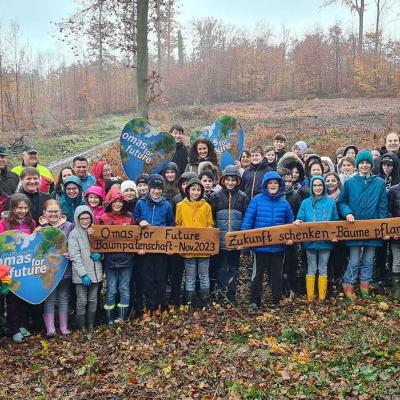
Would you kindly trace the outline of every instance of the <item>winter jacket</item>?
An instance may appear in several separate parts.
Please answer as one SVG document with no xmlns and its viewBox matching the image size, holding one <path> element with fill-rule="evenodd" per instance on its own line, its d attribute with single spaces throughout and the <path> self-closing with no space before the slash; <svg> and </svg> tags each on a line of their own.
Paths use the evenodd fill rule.
<svg viewBox="0 0 400 400">
<path fill-rule="evenodd" d="M 74 216 L 75 226 L 68 238 L 68 250 L 70 259 L 72 262 L 72 281 L 76 284 L 82 284 L 82 276 L 87 275 L 94 284 L 102 281 L 102 277 L 103 271 L 101 261 L 93 261 L 90 257 L 91 253 L 89 239 L 87 231 L 82 228 L 79 221 L 79 216 L 84 213 L 89 213 L 93 221 L 94 217 L 92 211 L 87 205 L 77 206 Z"/>
<path fill-rule="evenodd" d="M 291 209 L 292 209 L 293 215 L 297 215 L 299 207 L 300 206 L 298 202 L 297 192 L 293 187 L 286 191 L 285 190 L 284 196 L 285 200 L 287 200 L 290 205 Z"/>
<path fill-rule="evenodd" d="M 28 220 L 24 219 L 15 223 L 12 227 L 8 227 L 8 224 L 6 220 L 2 219 L 1 221 L 0 219 L 0 234 L 6 231 L 11 230 L 15 230 L 29 235 L 33 232 L 36 227 L 36 224 L 34 220 L 33 222 L 33 226 L 31 227 Z"/>
<path fill-rule="evenodd" d="M 61 217 L 59 221 L 56 225 L 52 225 L 48 222 L 46 217 L 42 215 L 39 219 L 39 222 L 40 226 L 45 227 L 54 227 L 62 231 L 65 235 L 68 240 L 69 235 L 73 229 L 74 228 L 74 224 L 70 222 L 67 221 L 65 216 L 63 214 Z M 72 276 L 72 265 L 71 261 L 69 261 L 66 269 L 62 279 L 70 279 Z"/>
<path fill-rule="evenodd" d="M 186 146 L 182 143 L 181 142 L 176 144 L 176 148 L 175 152 L 172 157 L 171 161 L 177 164 L 179 171 L 179 175 L 183 173 L 184 173 L 185 170 L 188 162 L 188 150 Z"/>
<path fill-rule="evenodd" d="M 251 199 L 262 192 L 262 184 L 264 175 L 268 172 L 273 170 L 267 165 L 267 162 L 264 158 L 261 163 L 257 165 L 252 164 L 249 168 L 245 170 L 242 176 L 242 181 L 240 189 Z"/>
<path fill-rule="evenodd" d="M 74 222 L 74 214 L 77 207 L 84 204 L 84 200 L 83 199 L 81 183 L 80 179 L 76 176 L 70 176 L 65 179 L 63 184 L 62 191 L 59 202 L 62 212 L 66 217 L 68 222 Z M 77 185 L 79 189 L 79 195 L 75 198 L 70 198 L 67 191 L 66 192 L 66 187 L 72 183 Z"/>
<path fill-rule="evenodd" d="M 40 176 L 40 180 L 39 191 L 47 194 L 53 192 L 55 187 L 54 178 L 51 172 L 45 167 L 40 164 L 38 164 L 34 167 L 39 171 Z M 22 172 L 25 167 L 25 165 L 20 165 L 13 168 L 12 171 L 13 172 L 19 176 L 20 176 Z"/>
<path fill-rule="evenodd" d="M 288 152 L 284 154 L 284 155 L 279 161 L 277 165 L 277 172 L 281 174 L 281 170 L 285 168 L 290 170 L 291 172 L 294 167 L 298 168 L 299 173 L 299 177 L 298 182 L 300 187 L 305 179 L 305 175 L 304 166 L 301 160 L 297 157 L 295 153 L 289 152 Z"/>
<path fill-rule="evenodd" d="M 142 220 L 146 220 L 150 225 L 155 226 L 174 226 L 174 218 L 171 205 L 163 196 L 156 201 L 151 198 L 150 193 L 143 199 L 139 199 L 136 204 L 134 212 L 134 220 L 138 225 Z"/>
<path fill-rule="evenodd" d="M 104 161 L 100 160 L 100 161 L 95 162 L 92 169 L 94 177 L 96 180 L 95 185 L 96 185 L 102 188 L 104 193 L 106 193 L 105 183 L 106 183 L 103 177 L 102 176 L 104 166 L 106 163 L 106 161 Z"/>
<path fill-rule="evenodd" d="M 246 212 L 241 226 L 241 230 L 245 230 L 267 227 L 293 223 L 294 219 L 293 213 L 289 204 L 283 197 L 285 189 L 285 185 L 284 181 L 277 172 L 273 171 L 267 173 L 264 177 L 262 183 L 262 193 L 254 197 L 251 201 Z M 280 190 L 277 195 L 272 195 L 268 193 L 266 187 L 269 180 L 274 179 L 279 181 Z M 274 246 L 259 247 L 254 250 L 257 252 L 268 252 L 275 253 L 284 251 L 285 246 L 281 245 Z"/>
<path fill-rule="evenodd" d="M 310 181 L 310 197 L 306 199 L 301 203 L 297 218 L 304 222 L 311 222 L 334 221 L 339 219 L 336 203 L 328 196 L 324 178 L 321 176 L 313 176 Z M 332 249 L 334 247 L 333 242 L 323 241 L 319 241 L 317 242 L 306 242 L 304 245 L 305 249 L 320 250 Z M 315 199 L 315 198 L 312 192 L 312 185 L 315 179 L 320 180 L 324 186 L 324 194 L 319 198 Z"/>
<path fill-rule="evenodd" d="M 379 172 L 377 175 L 384 179 L 387 191 L 393 186 L 398 184 L 400 182 L 399 171 L 399 161 L 398 156 L 392 153 L 387 153 L 379 158 Z M 383 165 L 382 160 L 389 158 L 393 161 L 393 170 L 389 176 L 386 176 L 383 170 Z"/>
<path fill-rule="evenodd" d="M 178 187 L 180 174 L 179 169 L 176 163 L 174 162 L 169 162 L 163 171 L 163 175 L 165 179 L 165 186 L 164 197 L 171 203 L 172 203 L 175 196 L 179 193 L 179 189 Z M 165 177 L 165 171 L 167 170 L 171 170 L 175 171 L 176 175 L 176 179 L 172 182 L 168 181 Z"/>
<path fill-rule="evenodd" d="M 379 219 L 388 217 L 388 200 L 384 180 L 374 175 L 367 177 L 361 176 L 359 174 L 347 180 L 344 185 L 341 191 L 338 202 L 338 208 L 341 216 L 345 219 L 348 214 L 352 214 L 356 220 Z M 382 246 L 381 240 L 355 240 L 346 242 L 348 246 Z"/>
<path fill-rule="evenodd" d="M 280 150 L 276 152 L 275 151 L 276 157 L 277 162 L 279 162 L 281 158 L 285 155 L 286 151 L 287 150 L 284 149 Z"/>
<path fill-rule="evenodd" d="M 94 224 L 98 224 L 98 221 L 100 217 L 104 214 L 105 210 L 103 205 L 102 205 L 104 201 L 104 193 L 102 189 L 98 186 L 93 186 L 89 187 L 84 194 L 85 201 L 87 204 L 92 210 L 95 220 Z M 93 194 L 97 196 L 101 199 L 100 205 L 94 208 L 90 207 L 90 206 L 87 201 L 87 196 L 88 198 L 89 194 Z"/>
<path fill-rule="evenodd" d="M 17 189 L 19 182 L 19 176 L 15 173 L 11 171 L 6 167 L 2 169 L 0 169 L 0 195 L 5 194 L 9 196 L 13 194 L 14 194 Z"/>
<path fill-rule="evenodd" d="M 209 202 L 212 208 L 213 218 L 215 222 L 215 227 L 220 229 L 220 248 L 225 249 L 225 234 L 228 232 L 240 230 L 241 224 L 249 201 L 247 195 L 237 188 L 232 190 L 228 190 L 224 187 L 217 192 L 213 192 L 209 198 Z"/>
<path fill-rule="evenodd" d="M 389 218 L 398 217 L 400 217 L 400 184 L 391 187 L 388 193 L 388 208 Z M 395 239 L 391 239 L 391 242 L 398 244 L 400 243 L 400 241 Z"/>
<path fill-rule="evenodd" d="M 80 178 L 82 189 L 84 193 L 91 187 L 96 184 L 96 179 L 93 175 L 89 174 L 87 174 L 84 179 Z"/>
</svg>

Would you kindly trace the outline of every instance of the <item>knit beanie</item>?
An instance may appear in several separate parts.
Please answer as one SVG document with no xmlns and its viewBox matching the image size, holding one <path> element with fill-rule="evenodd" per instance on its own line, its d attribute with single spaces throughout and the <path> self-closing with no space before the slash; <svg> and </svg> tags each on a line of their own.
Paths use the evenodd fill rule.
<svg viewBox="0 0 400 400">
<path fill-rule="evenodd" d="M 153 174 L 149 176 L 148 183 L 149 189 L 156 188 L 160 188 L 164 189 L 165 185 L 165 181 L 163 177 L 161 175 L 157 174 Z"/>
<path fill-rule="evenodd" d="M 138 183 L 143 183 L 148 184 L 148 182 L 149 176 L 147 174 L 143 174 L 139 176 L 138 176 L 136 180 L 136 185 L 140 184 Z"/>
<path fill-rule="evenodd" d="M 355 163 L 357 169 L 359 165 L 362 161 L 367 161 L 371 166 L 372 167 L 374 165 L 372 153 L 368 150 L 366 149 L 359 151 L 356 157 L 356 160 Z"/>
<path fill-rule="evenodd" d="M 136 193 L 137 195 L 137 187 L 134 181 L 130 180 L 126 180 L 121 183 L 121 192 L 123 193 L 126 191 L 124 190 L 130 189 L 134 190 Z"/>
</svg>

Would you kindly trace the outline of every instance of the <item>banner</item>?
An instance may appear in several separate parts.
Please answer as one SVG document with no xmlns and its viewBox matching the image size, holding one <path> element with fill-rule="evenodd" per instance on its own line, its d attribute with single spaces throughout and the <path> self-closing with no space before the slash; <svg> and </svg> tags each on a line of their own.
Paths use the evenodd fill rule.
<svg viewBox="0 0 400 400">
<path fill-rule="evenodd" d="M 161 173 L 175 152 L 176 146 L 175 140 L 171 134 L 165 132 L 161 132 L 153 128 L 147 120 L 143 118 L 136 118 L 128 122 L 123 129 L 120 138 L 120 151 L 121 161 L 124 168 L 125 172 L 129 179 L 134 180 L 142 174 L 148 174 Z"/>
<path fill-rule="evenodd" d="M 57 286 L 64 274 L 68 264 L 68 260 L 63 255 L 67 250 L 67 242 L 64 233 L 59 229 L 52 227 L 46 227 L 30 235 L 16 231 L 6 231 L 0 235 L 0 263 L 5 265 L 11 267 L 10 276 L 12 281 L 10 290 L 19 297 L 25 301 L 32 304 L 40 304 L 48 297 Z"/>
<path fill-rule="evenodd" d="M 302 242 L 342 240 L 362 240 L 381 239 L 386 236 L 400 236 L 400 217 L 394 218 L 366 220 L 358 220 L 353 223 L 349 223 L 345 221 L 319 222 L 283 225 L 266 228 L 261 228 L 250 230 L 232 232 L 225 234 L 225 241 L 226 247 L 231 249 L 242 248 L 251 248 L 272 245 L 286 244 L 290 240 L 296 243 Z"/>
<path fill-rule="evenodd" d="M 106 253 L 119 252 L 130 252 L 135 253 L 142 249 L 147 253 L 162 253 L 171 252 L 179 254 L 218 254 L 219 250 L 219 229 L 213 228 L 159 227 L 149 226 L 145 227 L 141 227 L 137 225 L 119 226 L 111 225 L 93 225 L 94 231 L 89 237 L 92 252 Z"/>
<path fill-rule="evenodd" d="M 216 150 L 220 152 L 220 162 L 222 170 L 229 165 L 233 165 L 235 161 L 239 160 L 244 147 L 244 132 L 239 122 L 234 117 L 226 115 L 220 117 L 210 126 L 205 127 L 191 135 L 191 143 L 193 143 L 197 138 L 202 137 L 209 139 L 214 145 Z"/>
</svg>

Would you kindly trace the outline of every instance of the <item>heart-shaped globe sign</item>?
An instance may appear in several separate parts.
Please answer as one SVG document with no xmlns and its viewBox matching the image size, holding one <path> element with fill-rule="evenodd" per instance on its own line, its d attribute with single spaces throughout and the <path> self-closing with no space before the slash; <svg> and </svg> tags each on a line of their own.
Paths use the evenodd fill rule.
<svg viewBox="0 0 400 400">
<path fill-rule="evenodd" d="M 52 227 L 46 227 L 30 235 L 17 231 L 6 231 L 0 235 L 0 263 L 5 265 L 11 267 L 10 275 L 12 282 L 10 290 L 19 297 L 29 303 L 34 304 L 40 304 L 48 297 L 57 286 L 63 277 L 69 261 L 62 255 L 67 252 L 67 242 L 64 233 L 59 229 Z"/>
<path fill-rule="evenodd" d="M 131 180 L 135 180 L 140 174 L 148 174 L 161 173 L 171 159 L 175 151 L 176 147 L 175 140 L 171 134 L 154 129 L 146 119 L 142 118 L 136 118 L 128 122 L 123 129 L 120 138 L 120 152 L 122 164 L 127 175 Z"/>
<path fill-rule="evenodd" d="M 220 154 L 220 162 L 222 170 L 229 165 L 233 165 L 235 161 L 239 160 L 244 147 L 244 132 L 240 124 L 236 118 L 228 115 L 221 116 L 210 126 L 205 127 L 200 130 L 194 132 L 191 136 L 191 143 L 193 143 L 197 138 L 202 137 L 209 139 L 214 144 L 215 148 Z"/>
</svg>

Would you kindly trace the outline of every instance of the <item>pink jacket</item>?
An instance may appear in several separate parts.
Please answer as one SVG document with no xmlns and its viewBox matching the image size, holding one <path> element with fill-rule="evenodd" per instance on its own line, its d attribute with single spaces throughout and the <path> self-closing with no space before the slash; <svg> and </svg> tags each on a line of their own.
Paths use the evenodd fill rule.
<svg viewBox="0 0 400 400">
<path fill-rule="evenodd" d="M 36 227 L 36 225 L 35 221 L 32 221 L 33 225 L 32 224 L 33 230 L 27 220 L 23 220 L 19 222 L 14 224 L 11 228 L 12 229 L 8 228 L 8 225 L 6 220 L 0 220 L 0 233 L 2 233 L 9 230 L 16 230 L 23 233 L 30 234 L 31 234 Z"/>
</svg>

